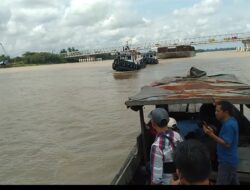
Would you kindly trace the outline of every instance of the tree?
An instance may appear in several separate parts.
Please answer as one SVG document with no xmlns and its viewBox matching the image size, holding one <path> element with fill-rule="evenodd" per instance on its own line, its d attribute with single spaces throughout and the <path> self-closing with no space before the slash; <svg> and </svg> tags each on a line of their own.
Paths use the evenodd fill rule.
<svg viewBox="0 0 250 190">
<path fill-rule="evenodd" d="M 68 52 L 64 49 L 63 48 L 60 52 L 60 54 L 66 53 Z"/>
<path fill-rule="evenodd" d="M 72 50 L 69 46 L 68 51 L 68 52 L 72 52 Z"/>
<path fill-rule="evenodd" d="M 63 57 L 58 54 L 54 54 L 46 52 L 25 52 L 27 53 L 23 54 L 22 61 L 26 64 L 46 64 L 63 63 L 67 61 L 63 58 Z"/>
<path fill-rule="evenodd" d="M 69 47 L 68 50 L 68 52 L 72 52 L 79 51 L 79 50 L 73 47 Z"/>
</svg>

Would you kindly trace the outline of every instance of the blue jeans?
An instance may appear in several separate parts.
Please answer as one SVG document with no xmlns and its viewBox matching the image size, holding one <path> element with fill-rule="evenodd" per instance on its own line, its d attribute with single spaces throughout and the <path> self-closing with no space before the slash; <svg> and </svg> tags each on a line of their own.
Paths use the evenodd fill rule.
<svg viewBox="0 0 250 190">
<path fill-rule="evenodd" d="M 239 181 L 237 173 L 237 168 L 229 165 L 227 164 L 225 164 L 219 163 L 218 169 L 218 173 L 216 183 L 216 185 L 238 185 L 240 184 Z"/>
</svg>

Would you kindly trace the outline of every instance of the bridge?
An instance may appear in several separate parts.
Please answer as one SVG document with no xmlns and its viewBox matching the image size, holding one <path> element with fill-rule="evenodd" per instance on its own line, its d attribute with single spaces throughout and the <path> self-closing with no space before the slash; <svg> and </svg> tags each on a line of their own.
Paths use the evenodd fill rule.
<svg viewBox="0 0 250 190">
<path fill-rule="evenodd" d="M 250 49 L 250 32 L 246 33 L 237 33 L 229 34 L 215 35 L 199 37 L 188 38 L 171 40 L 163 40 L 150 42 L 146 43 L 134 44 L 130 45 L 130 48 L 138 50 L 138 51 L 143 50 L 150 50 L 151 48 L 160 47 L 168 47 L 182 45 L 190 45 L 194 46 L 198 45 L 215 44 L 233 42 L 242 42 L 244 46 L 244 51 L 249 51 Z M 98 49 L 91 49 L 87 50 L 70 52 L 60 54 L 62 55 L 66 58 L 83 58 L 89 60 L 90 60 L 94 57 L 97 57 L 104 54 L 113 54 L 118 51 L 122 51 L 123 47 L 124 46 L 116 46 L 118 47 L 113 47 Z"/>
</svg>

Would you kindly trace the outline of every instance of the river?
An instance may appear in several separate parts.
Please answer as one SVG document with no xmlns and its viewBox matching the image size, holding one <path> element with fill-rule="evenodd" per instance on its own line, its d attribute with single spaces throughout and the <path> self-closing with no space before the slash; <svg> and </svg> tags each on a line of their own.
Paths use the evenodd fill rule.
<svg viewBox="0 0 250 190">
<path fill-rule="evenodd" d="M 250 84 L 250 52 L 214 52 L 212 53 L 201 53 L 192 58 L 160 60 L 160 65 L 148 65 L 145 69 L 127 74 L 114 74 L 111 66 L 113 61 L 51 65 L 16 68 L 0 69 L 0 126 L 1 130 L 0 137 L 0 184 L 109 184 L 122 165 L 135 142 L 140 129 L 139 124 L 139 113 L 127 109 L 124 103 L 128 97 L 137 93 L 142 86 L 167 76 L 186 75 L 190 67 L 195 66 L 202 70 L 206 70 L 208 74 L 228 73 L 237 75 L 242 81 Z"/>
</svg>

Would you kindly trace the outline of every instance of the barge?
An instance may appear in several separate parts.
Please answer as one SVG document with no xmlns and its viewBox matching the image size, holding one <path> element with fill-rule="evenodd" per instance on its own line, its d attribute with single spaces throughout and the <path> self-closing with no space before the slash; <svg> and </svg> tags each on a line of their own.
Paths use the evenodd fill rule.
<svg viewBox="0 0 250 190">
<path fill-rule="evenodd" d="M 192 57 L 196 55 L 195 50 L 196 49 L 192 46 L 186 45 L 179 45 L 181 46 L 164 47 L 158 47 L 157 50 L 157 55 L 159 59 L 177 58 L 179 58 Z"/>
</svg>

